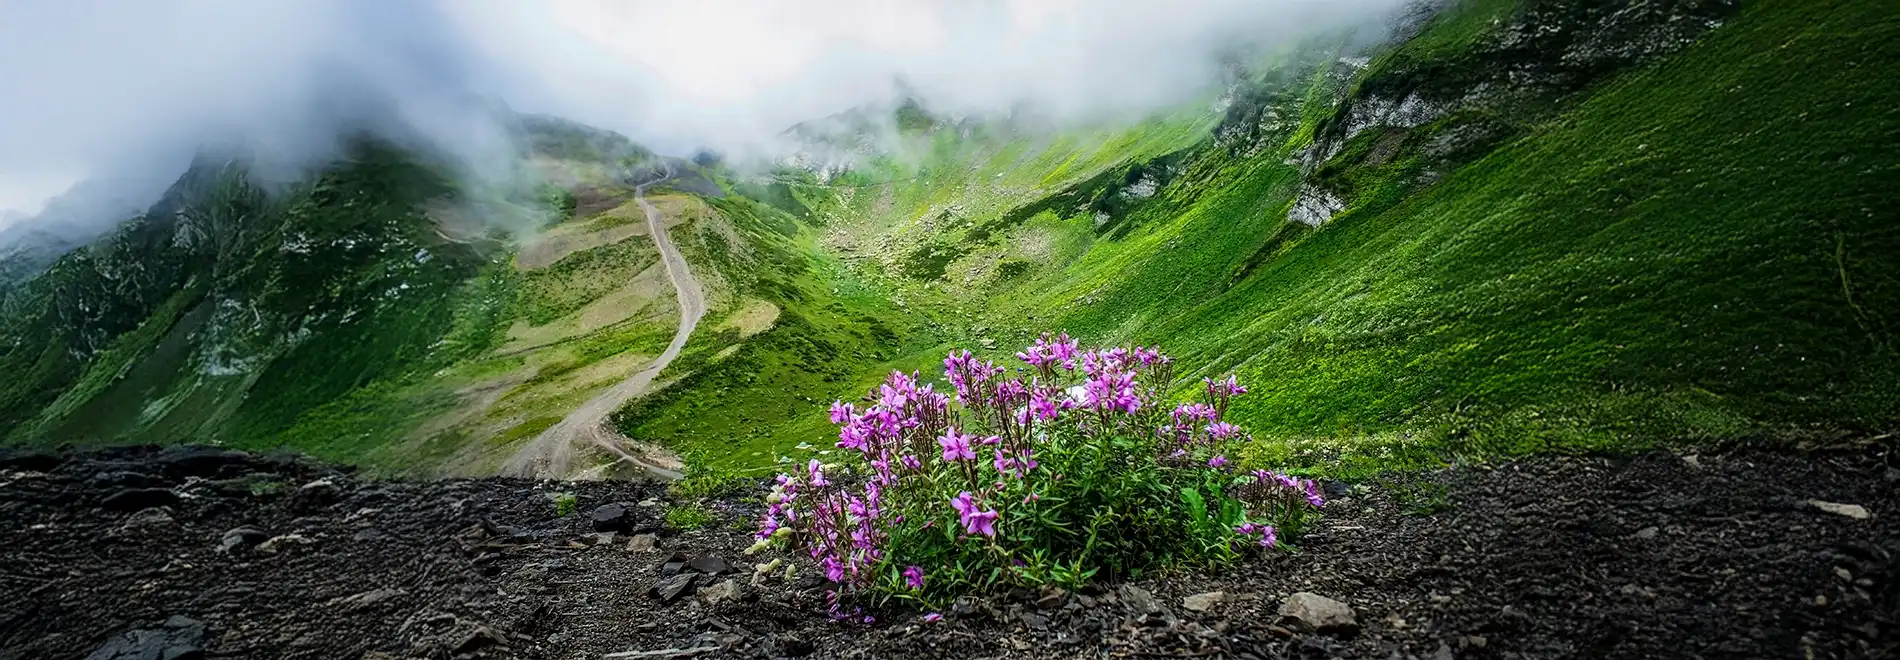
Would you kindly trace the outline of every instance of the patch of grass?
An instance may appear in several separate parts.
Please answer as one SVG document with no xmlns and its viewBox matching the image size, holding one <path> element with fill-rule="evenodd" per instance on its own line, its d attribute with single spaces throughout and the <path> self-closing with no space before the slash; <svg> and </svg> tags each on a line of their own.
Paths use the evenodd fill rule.
<svg viewBox="0 0 1900 660">
<path fill-rule="evenodd" d="M 694 503 L 684 503 L 671 506 L 663 515 L 662 522 L 666 528 L 677 531 L 690 531 L 705 528 L 717 521 L 716 517 L 711 512 L 701 505 Z"/>
<path fill-rule="evenodd" d="M 552 499 L 555 509 L 556 516 L 559 518 L 565 518 L 574 514 L 577 506 L 577 499 L 574 494 L 563 492 L 555 495 Z"/>
</svg>

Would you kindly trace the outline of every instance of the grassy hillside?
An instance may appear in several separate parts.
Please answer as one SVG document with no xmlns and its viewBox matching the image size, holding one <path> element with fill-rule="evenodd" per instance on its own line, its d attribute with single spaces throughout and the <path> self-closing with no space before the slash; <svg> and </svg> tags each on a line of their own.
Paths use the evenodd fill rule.
<svg viewBox="0 0 1900 660">
<path fill-rule="evenodd" d="M 1569 451 L 1747 439 L 1823 439 L 1881 434 L 1900 425 L 1900 363 L 1894 331 L 1900 323 L 1900 232 L 1888 216 L 1900 192 L 1898 85 L 1875 64 L 1896 60 L 1897 12 L 1878 2 L 1840 0 L 1660 8 L 1651 24 L 1628 24 L 1629 15 L 1546 2 L 1468 2 L 1440 15 L 1409 41 L 1375 53 L 1363 68 L 1312 55 L 1268 63 L 1231 95 L 1225 117 L 1202 110 L 1158 119 L 1114 139 L 1100 134 L 1029 138 L 989 128 L 932 131 L 923 157 L 886 156 L 825 180 L 779 175 L 780 190 L 753 193 L 817 225 L 810 231 L 850 274 L 884 292 L 925 329 L 893 353 L 747 347 L 800 369 L 741 368 L 710 384 L 691 378 L 670 394 L 672 412 L 630 409 L 623 428 L 737 466 L 829 447 L 818 403 L 852 395 L 890 366 L 929 368 L 949 345 L 1010 347 L 1043 329 L 1063 329 L 1092 340 L 1164 343 L 1203 375 L 1234 369 L 1257 387 L 1232 414 L 1268 441 L 1252 460 L 1371 467 L 1543 450 Z M 1445 104 L 1419 121 L 1365 120 L 1385 95 L 1456 98 L 1508 63 L 1545 76 L 1532 90 L 1471 105 Z M 1595 60 L 1561 55 L 1603 45 L 1584 38 L 1526 52 L 1510 33 L 1560 19 L 1630 34 L 1627 47 Z M 1316 185 L 1342 196 L 1341 209 L 1318 228 L 1287 221 L 1296 197 Z M 1703 35 L 1671 20 L 1700 11 L 1721 26 Z M 773 377 L 747 387 L 747 374 L 798 373 L 824 371 L 817 381 Z"/>
</svg>

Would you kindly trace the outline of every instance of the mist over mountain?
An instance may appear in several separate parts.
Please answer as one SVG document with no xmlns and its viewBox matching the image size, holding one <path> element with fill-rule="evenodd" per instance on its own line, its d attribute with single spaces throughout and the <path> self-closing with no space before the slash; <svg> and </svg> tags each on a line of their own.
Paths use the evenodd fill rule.
<svg viewBox="0 0 1900 660">
<path fill-rule="evenodd" d="M 1069 119 L 1140 115 L 1203 92 L 1218 79 L 1220 55 L 1235 49 L 1272 47 L 1302 35 L 1385 19 L 1397 0 L 1239 2 L 1212 0 L 1168 4 L 995 1 L 891 3 L 838 0 L 790 5 L 769 2 L 621 3 L 574 0 L 465 3 L 430 0 L 260 3 L 214 0 L 145 3 L 114 0 L 12 3 L 0 32 L 0 93 L 10 100 L 0 112 L 0 209 L 28 215 L 82 179 L 106 179 L 127 198 L 152 198 L 199 150 L 238 150 L 283 169 L 306 167 L 336 153 L 340 136 L 366 126 L 383 132 L 415 132 L 489 175 L 510 170 L 489 103 L 562 116 L 623 133 L 658 150 L 684 154 L 705 146 L 733 154 L 774 155 L 786 149 L 777 136 L 794 123 L 914 93 L 948 113 L 1000 113 L 1025 105 Z"/>
</svg>

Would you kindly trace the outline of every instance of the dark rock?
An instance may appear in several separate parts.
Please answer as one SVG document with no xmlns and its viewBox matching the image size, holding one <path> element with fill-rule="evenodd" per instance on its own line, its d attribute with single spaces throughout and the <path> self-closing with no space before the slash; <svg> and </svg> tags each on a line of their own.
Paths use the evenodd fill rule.
<svg viewBox="0 0 1900 660">
<path fill-rule="evenodd" d="M 726 561 L 716 556 L 708 555 L 702 555 L 693 558 L 687 562 L 687 566 L 696 571 L 712 575 L 715 575 L 731 571 L 731 567 Z"/>
<path fill-rule="evenodd" d="M 269 538 L 271 533 L 266 533 L 256 527 L 238 527 L 224 533 L 224 538 L 218 539 L 218 552 L 229 553 L 238 548 L 254 548 Z"/>
<path fill-rule="evenodd" d="M 668 557 L 663 563 L 661 572 L 663 576 L 672 576 L 684 570 L 687 564 L 687 558 L 681 553 L 676 551 L 668 556 Z"/>
<path fill-rule="evenodd" d="M 150 488 L 159 486 L 165 482 L 160 479 L 147 474 L 131 471 L 106 471 L 94 474 L 91 479 L 97 486 L 104 487 L 135 488 Z"/>
<path fill-rule="evenodd" d="M 1047 628 L 1048 624 L 1048 618 L 1044 616 L 1034 613 L 1025 612 L 1019 616 L 1024 626 L 1032 630 L 1042 630 Z"/>
<path fill-rule="evenodd" d="M 1352 493 L 1352 485 L 1344 482 L 1334 481 L 1322 481 L 1322 487 L 1323 493 L 1327 499 L 1339 499 L 1349 497 Z"/>
<path fill-rule="evenodd" d="M 57 454 L 38 452 L 0 452 L 0 471 L 52 472 L 60 467 L 66 460 Z"/>
<path fill-rule="evenodd" d="M 696 574 L 690 573 L 682 573 L 665 578 L 659 582 L 651 589 L 651 593 L 663 603 L 669 603 L 690 592 L 695 582 Z"/>
<path fill-rule="evenodd" d="M 129 512 L 155 507 L 178 505 L 180 499 L 177 493 L 167 489 L 157 488 L 134 488 L 121 490 L 105 498 L 100 505 L 104 508 L 110 510 Z"/>
<path fill-rule="evenodd" d="M 815 651 L 815 647 L 811 642 L 796 636 L 787 635 L 776 638 L 777 653 L 785 657 L 801 657 L 809 655 Z"/>
<path fill-rule="evenodd" d="M 306 511 L 320 509 L 336 502 L 340 498 L 341 490 L 334 481 L 328 478 L 324 478 L 307 483 L 299 488 L 293 498 L 293 507 Z"/>
<path fill-rule="evenodd" d="M 599 506 L 592 512 L 590 519 L 593 530 L 597 532 L 614 532 L 631 533 L 635 532 L 635 514 L 631 507 L 623 503 L 613 503 Z"/>
<path fill-rule="evenodd" d="M 1150 592 L 1144 589 L 1130 585 L 1124 585 L 1120 591 L 1120 597 L 1129 609 L 1137 613 L 1145 613 L 1156 612 L 1161 609 L 1159 603 Z"/>
<path fill-rule="evenodd" d="M 1051 587 L 1044 589 L 1039 598 L 1035 601 L 1035 605 L 1040 609 L 1047 610 L 1053 610 L 1061 607 L 1067 598 L 1067 592 L 1061 588 Z"/>
<path fill-rule="evenodd" d="M 469 654 L 493 646 L 506 646 L 506 639 L 502 634 L 486 626 L 478 626 L 462 639 L 455 649 L 456 654 Z"/>
<path fill-rule="evenodd" d="M 178 615 L 167 619 L 159 628 L 133 630 L 121 634 L 86 656 L 84 660 L 197 660 L 204 657 L 201 645 L 206 633 L 204 623 Z"/>
<path fill-rule="evenodd" d="M 210 478 L 220 476 L 235 476 L 248 471 L 247 467 L 253 460 L 251 455 L 245 452 L 198 446 L 169 447 L 151 461 L 167 476 L 177 479 L 188 477 Z"/>
</svg>

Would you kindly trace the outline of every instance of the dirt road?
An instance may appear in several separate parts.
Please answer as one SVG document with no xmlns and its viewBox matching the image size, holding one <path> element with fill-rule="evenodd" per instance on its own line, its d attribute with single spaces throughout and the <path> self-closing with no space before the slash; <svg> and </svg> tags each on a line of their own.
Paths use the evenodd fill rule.
<svg viewBox="0 0 1900 660">
<path fill-rule="evenodd" d="M 505 476 L 536 478 L 566 478 L 576 471 L 575 459 L 582 446 L 596 446 L 660 479 L 678 479 L 682 466 L 677 461 L 637 445 L 608 425 L 607 417 L 627 402 L 646 393 L 655 379 L 680 353 L 706 310 L 703 289 L 665 230 L 663 215 L 644 197 L 645 189 L 674 177 L 674 165 L 667 163 L 665 176 L 636 186 L 635 199 L 647 218 L 650 234 L 659 250 L 665 270 L 675 289 L 680 313 L 678 330 L 666 349 L 649 365 L 585 403 L 523 447 L 502 466 L 501 473 Z"/>
</svg>

